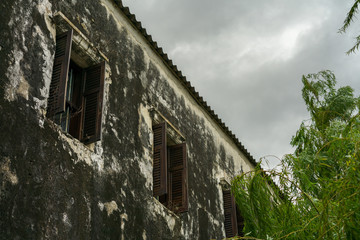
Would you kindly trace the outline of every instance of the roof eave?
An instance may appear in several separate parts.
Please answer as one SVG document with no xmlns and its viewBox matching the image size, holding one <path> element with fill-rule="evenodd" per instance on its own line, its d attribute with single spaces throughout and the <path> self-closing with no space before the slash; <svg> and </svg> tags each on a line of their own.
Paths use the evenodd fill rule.
<svg viewBox="0 0 360 240">
<path fill-rule="evenodd" d="M 191 84 L 177 67 L 177 66 L 173 64 L 172 60 L 168 58 L 168 55 L 164 52 L 162 48 L 158 46 L 157 42 L 153 40 L 151 35 L 148 34 L 145 28 L 143 28 L 141 22 L 136 20 L 136 16 L 130 12 L 129 8 L 124 6 L 121 0 L 113 0 L 115 4 L 116 4 L 129 20 L 135 29 L 137 29 L 143 36 L 156 53 L 158 54 L 164 63 L 173 73 L 198 103 L 211 117 L 228 136 L 232 139 L 235 144 L 239 149 L 248 159 L 253 165 L 255 167 L 257 163 L 253 156 L 252 156 L 244 146 L 232 132 L 211 108 L 203 99 Z"/>
</svg>

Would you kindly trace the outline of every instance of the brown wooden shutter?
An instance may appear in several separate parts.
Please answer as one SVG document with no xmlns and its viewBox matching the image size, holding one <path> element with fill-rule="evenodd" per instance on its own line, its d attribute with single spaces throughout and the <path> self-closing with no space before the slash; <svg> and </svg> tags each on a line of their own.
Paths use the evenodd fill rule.
<svg viewBox="0 0 360 240">
<path fill-rule="evenodd" d="M 188 205 L 187 182 L 187 168 L 186 147 L 186 143 L 170 146 L 168 147 L 169 165 L 169 202 L 168 204 L 170 209 L 177 213 L 184 212 L 188 210 Z"/>
<path fill-rule="evenodd" d="M 53 67 L 52 77 L 49 94 L 47 112 L 47 117 L 53 117 L 56 113 L 65 112 L 66 95 L 66 91 L 70 58 L 73 31 L 71 30 L 67 32 L 56 37 L 56 46 L 54 62 Z"/>
<path fill-rule="evenodd" d="M 81 140 L 85 143 L 91 143 L 97 141 L 101 139 L 101 123 L 102 119 L 103 97 L 104 88 L 105 70 L 105 62 L 103 62 L 85 70 L 84 77 L 84 82 L 83 105 L 83 115 Z"/>
<path fill-rule="evenodd" d="M 153 159 L 153 196 L 161 196 L 167 193 L 167 159 L 166 136 L 166 123 L 161 123 L 153 126 L 154 139 L 154 143 L 153 148 L 154 148 Z"/>
<path fill-rule="evenodd" d="M 233 237 L 237 235 L 237 226 L 236 207 L 234 198 L 232 195 L 230 190 L 223 190 L 223 194 L 224 210 L 225 220 L 224 222 L 226 237 Z"/>
</svg>

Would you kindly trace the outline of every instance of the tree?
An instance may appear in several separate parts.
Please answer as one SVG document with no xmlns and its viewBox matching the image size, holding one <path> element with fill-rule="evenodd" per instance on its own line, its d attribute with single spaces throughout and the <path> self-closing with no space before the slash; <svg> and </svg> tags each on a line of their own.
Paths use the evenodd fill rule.
<svg viewBox="0 0 360 240">
<path fill-rule="evenodd" d="M 282 171 L 278 172 L 274 170 L 264 171 L 258 166 L 255 171 L 249 172 L 235 178 L 232 183 L 232 190 L 239 208 L 245 220 L 245 226 L 244 231 L 247 235 L 261 239 L 360 239 L 360 117 L 359 113 L 360 103 L 360 98 L 356 98 L 351 87 L 335 88 L 336 80 L 334 74 L 329 71 L 322 71 L 316 74 L 310 74 L 302 78 L 303 85 L 302 94 L 311 118 L 303 122 L 290 143 L 295 147 L 295 152 L 284 157 L 281 162 Z"/>
<path fill-rule="evenodd" d="M 360 0 L 355 0 L 354 4 L 353 5 L 347 15 L 344 21 L 342 28 L 340 28 L 339 32 L 344 34 L 353 21 L 355 16 L 358 12 L 360 3 Z M 347 54 L 354 53 L 359 48 L 360 44 L 360 35 L 359 35 L 355 38 L 356 40 L 355 44 L 349 51 L 348 49 Z"/>
</svg>

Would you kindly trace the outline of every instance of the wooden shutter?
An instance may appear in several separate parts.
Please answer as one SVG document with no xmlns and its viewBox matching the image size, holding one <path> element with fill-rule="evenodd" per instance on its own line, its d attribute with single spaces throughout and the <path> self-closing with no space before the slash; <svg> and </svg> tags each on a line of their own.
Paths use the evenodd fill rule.
<svg viewBox="0 0 360 240">
<path fill-rule="evenodd" d="M 97 141 L 101 139 L 101 123 L 102 119 L 103 97 L 104 86 L 105 72 L 105 62 L 103 62 L 85 70 L 84 75 L 84 82 L 83 105 L 83 115 L 81 140 L 85 143 L 91 143 Z"/>
<path fill-rule="evenodd" d="M 187 168 L 186 147 L 186 143 L 170 146 L 168 147 L 169 169 L 169 208 L 177 213 L 184 212 L 188 210 L 187 178 Z"/>
<path fill-rule="evenodd" d="M 166 136 L 166 123 L 161 123 L 153 126 L 154 142 L 153 149 L 154 147 L 153 158 L 153 196 L 161 196 L 167 193 L 167 159 Z"/>
<path fill-rule="evenodd" d="M 236 207 L 234 198 L 231 194 L 231 190 L 223 190 L 223 196 L 224 210 L 225 220 L 224 222 L 226 237 L 233 237 L 237 235 L 237 226 Z"/>
<path fill-rule="evenodd" d="M 49 94 L 47 112 L 47 117 L 53 117 L 56 113 L 65 112 L 66 95 L 66 91 L 70 59 L 70 55 L 72 40 L 73 31 L 71 30 L 67 32 L 56 37 L 56 44 L 55 57 L 53 67 L 52 77 Z"/>
</svg>

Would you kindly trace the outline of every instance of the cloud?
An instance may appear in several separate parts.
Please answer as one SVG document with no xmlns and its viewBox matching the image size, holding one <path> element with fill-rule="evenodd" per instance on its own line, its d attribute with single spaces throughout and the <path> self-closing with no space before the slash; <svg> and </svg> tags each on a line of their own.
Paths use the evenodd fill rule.
<svg viewBox="0 0 360 240">
<path fill-rule="evenodd" d="M 256 159 L 266 155 L 276 155 L 280 157 L 292 150 L 289 143 L 303 119 L 310 118 L 301 97 L 301 78 L 303 74 L 313 73 L 326 69 L 333 70 L 338 77 L 339 85 L 349 85 L 356 89 L 356 93 L 359 94 L 360 84 L 358 80 L 360 54 L 348 56 L 344 53 L 353 45 L 353 39 L 356 35 L 356 28 L 351 28 L 347 34 L 337 33 L 353 1 L 321 0 L 315 1 L 307 0 L 299 1 L 277 0 L 240 1 L 236 0 L 228 0 L 220 2 L 215 0 L 181 0 L 153 0 L 149 1 L 131 0 L 123 0 L 124 4 L 129 6 L 132 11 L 164 49 L 205 99 L 226 123 Z M 276 158 L 270 158 L 271 167 L 277 163 Z"/>
</svg>

